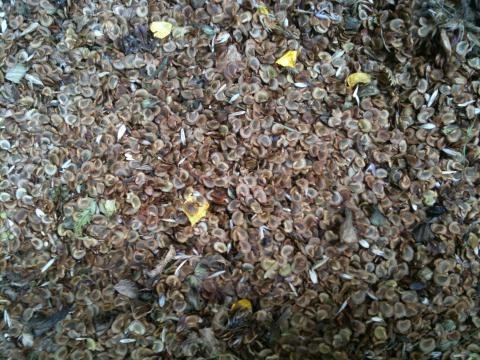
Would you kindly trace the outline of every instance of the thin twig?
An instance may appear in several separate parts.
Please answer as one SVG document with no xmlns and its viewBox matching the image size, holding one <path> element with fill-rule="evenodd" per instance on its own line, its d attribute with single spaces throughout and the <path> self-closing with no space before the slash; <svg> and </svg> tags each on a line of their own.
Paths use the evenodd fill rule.
<svg viewBox="0 0 480 360">
<path fill-rule="evenodd" d="M 309 14 L 313 15 L 315 13 L 311 11 L 308 11 L 300 9 L 296 9 L 294 10 L 296 13 L 305 14 Z"/>
<path fill-rule="evenodd" d="M 383 29 L 380 25 L 381 37 L 382 41 L 386 50 L 388 51 L 386 52 L 390 52 L 390 50 L 385 41 L 383 31 Z"/>
<path fill-rule="evenodd" d="M 166 255 L 153 270 L 150 271 L 146 274 L 150 277 L 154 277 L 161 274 L 166 266 L 174 257 L 176 253 L 174 248 L 173 245 L 171 245 Z"/>
</svg>

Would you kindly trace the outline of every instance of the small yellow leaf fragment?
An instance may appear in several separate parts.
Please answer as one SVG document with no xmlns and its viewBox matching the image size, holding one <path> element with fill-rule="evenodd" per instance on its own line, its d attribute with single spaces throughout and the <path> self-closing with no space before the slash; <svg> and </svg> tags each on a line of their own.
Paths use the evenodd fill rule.
<svg viewBox="0 0 480 360">
<path fill-rule="evenodd" d="M 91 351 L 102 351 L 105 349 L 93 339 L 91 338 L 87 338 L 86 341 L 87 349 Z"/>
<path fill-rule="evenodd" d="M 182 210 L 186 215 L 190 222 L 192 226 L 199 222 L 202 218 L 206 216 L 209 206 L 209 204 L 205 198 L 199 194 L 194 193 L 187 196 L 184 203 L 183 202 Z"/>
<path fill-rule="evenodd" d="M 232 311 L 243 310 L 252 310 L 252 304 L 250 300 L 246 299 L 241 299 L 234 303 L 233 303 L 230 310 Z"/>
<path fill-rule="evenodd" d="M 258 6 L 258 10 L 257 11 L 262 15 L 269 15 L 270 12 L 269 11 L 268 7 L 262 4 Z"/>
<path fill-rule="evenodd" d="M 297 51 L 293 50 L 292 50 L 286 53 L 280 58 L 275 63 L 284 67 L 294 68 L 296 64 L 297 56 Z"/>
<path fill-rule="evenodd" d="M 154 33 L 154 37 L 162 39 L 167 37 L 171 32 L 174 25 L 170 23 L 165 21 L 155 21 L 157 22 L 152 22 L 150 25 L 150 30 Z"/>
<path fill-rule="evenodd" d="M 351 74 L 347 77 L 346 82 L 347 82 L 347 86 L 351 89 L 356 85 L 360 83 L 363 84 L 369 84 L 371 81 L 371 76 L 368 74 L 361 72 L 357 72 L 352 74 Z"/>
</svg>

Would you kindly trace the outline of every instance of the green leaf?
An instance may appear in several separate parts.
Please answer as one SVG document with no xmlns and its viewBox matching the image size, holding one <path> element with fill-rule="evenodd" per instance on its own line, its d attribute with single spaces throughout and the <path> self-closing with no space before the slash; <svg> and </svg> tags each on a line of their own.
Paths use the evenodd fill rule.
<svg viewBox="0 0 480 360">
<path fill-rule="evenodd" d="M 91 351 L 101 351 L 105 349 L 93 339 L 91 338 L 87 338 L 86 341 L 87 349 Z"/>
<path fill-rule="evenodd" d="M 74 232 L 77 237 L 81 237 L 83 233 L 83 228 L 91 222 L 92 218 L 95 213 L 96 209 L 96 205 L 95 201 L 91 200 L 91 205 L 87 208 L 82 210 L 75 222 L 74 225 Z"/>
</svg>

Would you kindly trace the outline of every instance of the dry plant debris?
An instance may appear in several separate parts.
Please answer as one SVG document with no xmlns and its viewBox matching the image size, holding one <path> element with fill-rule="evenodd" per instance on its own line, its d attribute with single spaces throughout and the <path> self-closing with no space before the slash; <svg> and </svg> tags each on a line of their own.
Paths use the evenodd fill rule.
<svg viewBox="0 0 480 360">
<path fill-rule="evenodd" d="M 152 0 L 2 0 L 0 12 L 0 358 L 11 359 L 463 359 L 480 359 L 479 258 L 480 1 L 426 0 L 336 0 L 326 1 L 190 0 L 168 1 Z"/>
</svg>

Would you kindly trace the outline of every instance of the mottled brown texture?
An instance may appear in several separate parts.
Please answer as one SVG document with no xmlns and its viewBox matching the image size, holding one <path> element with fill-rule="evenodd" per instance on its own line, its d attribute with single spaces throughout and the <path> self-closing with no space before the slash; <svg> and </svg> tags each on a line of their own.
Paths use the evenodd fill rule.
<svg viewBox="0 0 480 360">
<path fill-rule="evenodd" d="M 480 268 L 479 175 L 480 54 L 478 1 L 396 0 L 273 1 L 263 4 L 256 0 L 174 1 L 4 0 L 0 14 L 0 312 L 0 358 L 17 359 L 426 359 L 475 359 L 480 356 L 479 281 Z M 189 193 L 208 201 L 208 209 L 193 226 L 185 212 Z M 153 21 L 169 21 L 174 27 L 165 39 L 156 39 L 148 29 Z M 282 55 L 297 50 L 296 67 L 284 68 L 275 63 Z M 347 87 L 348 76 L 357 72 L 368 74 L 370 81 Z M 253 307 L 231 307 L 242 300 Z"/>
</svg>

